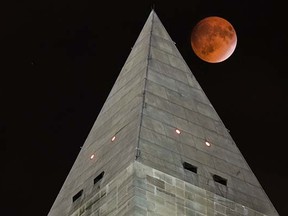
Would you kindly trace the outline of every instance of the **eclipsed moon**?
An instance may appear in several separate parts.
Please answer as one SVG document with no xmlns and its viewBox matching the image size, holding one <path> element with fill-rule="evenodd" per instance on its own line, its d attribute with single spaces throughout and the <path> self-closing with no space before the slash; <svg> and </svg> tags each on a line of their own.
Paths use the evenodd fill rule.
<svg viewBox="0 0 288 216">
<path fill-rule="evenodd" d="M 199 21 L 195 26 L 192 31 L 191 36 L 191 45 L 194 52 L 199 58 L 207 62 L 212 63 L 216 63 L 221 62 L 225 60 L 231 56 L 234 51 L 236 47 L 237 41 L 237 36 L 235 30 L 231 24 L 227 20 L 220 17 L 214 16 L 210 16 L 212 17 L 207 17 Z"/>
</svg>

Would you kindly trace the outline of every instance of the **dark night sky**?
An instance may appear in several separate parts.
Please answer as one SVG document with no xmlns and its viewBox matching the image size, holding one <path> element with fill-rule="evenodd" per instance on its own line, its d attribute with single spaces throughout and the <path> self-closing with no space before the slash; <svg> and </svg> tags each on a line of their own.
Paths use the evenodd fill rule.
<svg viewBox="0 0 288 216">
<path fill-rule="evenodd" d="M 288 215 L 287 199 L 288 165 L 287 149 L 288 97 L 287 55 L 288 39 L 285 7 L 276 1 L 249 0 L 235 1 L 228 0 L 150 1 L 93 1 L 37 1 L 7 2 L 1 6 L 1 35 L 2 66 L 0 83 L 1 102 L 0 110 L 1 178 L 1 215 L 10 216 L 19 215 L 41 216 L 47 215 L 70 169 L 121 69 L 149 14 L 154 1 L 157 14 L 198 81 L 231 134 L 240 150 L 280 215 Z M 193 27 L 200 19 L 213 15 L 220 16 L 231 22 L 237 33 L 238 41 L 236 49 L 232 56 L 224 62 L 216 64 L 205 63 L 196 57 L 190 46 L 190 34 Z"/>
</svg>

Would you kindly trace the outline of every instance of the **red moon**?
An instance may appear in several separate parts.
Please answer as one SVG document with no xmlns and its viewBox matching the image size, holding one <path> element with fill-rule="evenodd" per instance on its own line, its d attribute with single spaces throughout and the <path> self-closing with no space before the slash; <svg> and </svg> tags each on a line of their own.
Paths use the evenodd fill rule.
<svg viewBox="0 0 288 216">
<path fill-rule="evenodd" d="M 194 52 L 199 58 L 207 62 L 212 63 L 218 63 L 223 61 L 230 57 L 234 51 L 236 47 L 237 42 L 237 38 L 236 33 L 232 25 L 226 20 L 220 17 L 214 16 L 210 16 L 212 17 L 207 17 L 199 21 L 195 26 L 192 31 L 191 36 L 191 45 Z"/>
</svg>

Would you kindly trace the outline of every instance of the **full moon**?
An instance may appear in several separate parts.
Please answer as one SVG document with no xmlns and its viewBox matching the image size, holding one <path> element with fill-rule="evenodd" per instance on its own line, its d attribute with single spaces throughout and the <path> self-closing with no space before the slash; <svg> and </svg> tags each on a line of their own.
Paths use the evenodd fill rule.
<svg viewBox="0 0 288 216">
<path fill-rule="evenodd" d="M 237 38 L 236 33 L 232 25 L 226 20 L 220 17 L 214 16 L 210 16 L 212 17 L 207 17 L 199 21 L 195 26 L 192 31 L 191 36 L 191 46 L 195 54 L 201 59 L 207 62 L 212 63 L 218 63 L 223 61 L 230 57 L 234 51 L 236 47 L 237 42 Z"/>
</svg>

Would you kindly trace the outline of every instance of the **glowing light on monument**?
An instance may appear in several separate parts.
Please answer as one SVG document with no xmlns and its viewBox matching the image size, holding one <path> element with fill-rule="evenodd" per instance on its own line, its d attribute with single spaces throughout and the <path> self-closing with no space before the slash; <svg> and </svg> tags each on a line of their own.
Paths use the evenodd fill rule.
<svg viewBox="0 0 288 216">
<path fill-rule="evenodd" d="M 205 141 L 206 146 L 210 147 L 211 145 L 212 144 L 207 141 Z"/>
</svg>

